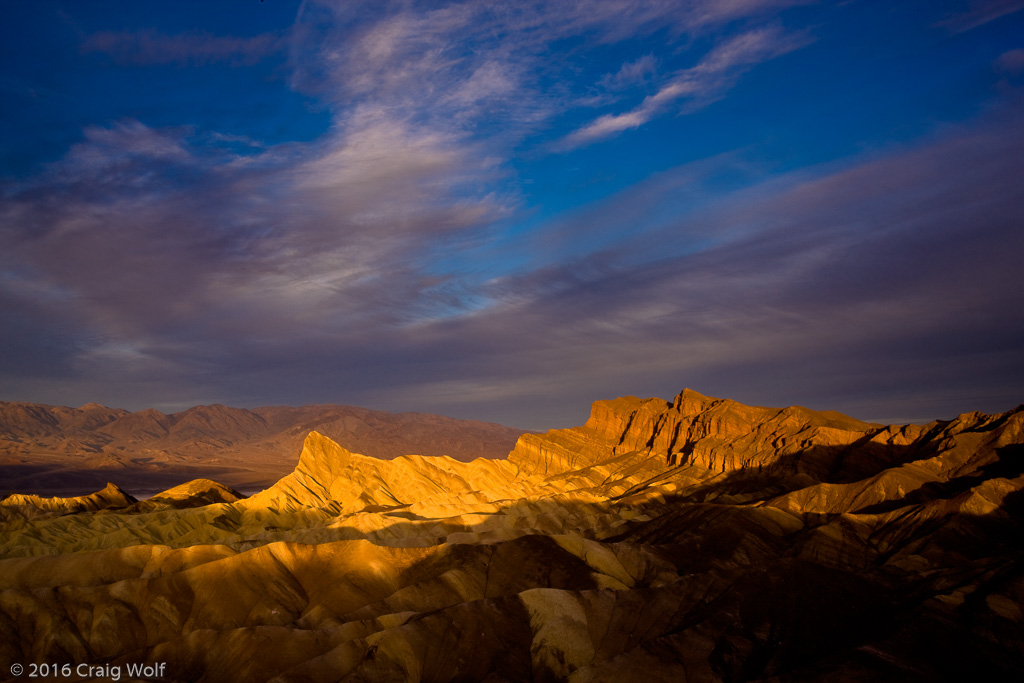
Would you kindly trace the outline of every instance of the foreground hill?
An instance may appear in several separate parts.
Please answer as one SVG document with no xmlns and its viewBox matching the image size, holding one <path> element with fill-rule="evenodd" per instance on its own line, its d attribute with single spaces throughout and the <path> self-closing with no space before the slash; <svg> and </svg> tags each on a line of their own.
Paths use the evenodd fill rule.
<svg viewBox="0 0 1024 683">
<path fill-rule="evenodd" d="M 170 680 L 239 681 L 565 680 L 582 681 L 1019 680 L 1024 673 L 1024 516 L 1024 409 L 997 415 L 968 414 L 922 426 L 883 426 L 800 408 L 756 408 L 686 390 L 673 400 L 625 398 L 595 402 L 590 419 L 581 427 L 522 437 L 506 461 L 403 456 L 386 461 L 357 454 L 317 432 L 308 434 L 295 470 L 265 491 L 243 500 L 212 482 L 193 482 L 139 504 L 107 495 L 105 504 L 77 510 L 24 497 L 4 501 L 0 541 L 0 657 L 5 662 L 72 662 L 115 667 L 166 662 Z"/>
<path fill-rule="evenodd" d="M 102 486 L 109 478 L 132 490 L 168 486 L 193 477 L 215 478 L 233 487 L 261 490 L 292 470 L 306 434 L 314 430 L 372 457 L 388 459 L 411 453 L 433 456 L 445 455 L 464 462 L 477 458 L 505 458 L 524 431 L 496 424 L 455 419 L 423 413 L 389 413 L 348 406 L 265 407 L 248 410 L 218 405 L 198 406 L 170 415 L 152 409 L 133 412 L 91 404 L 75 408 L 0 401 L 0 475 L 5 492 L 66 493 Z"/>
</svg>

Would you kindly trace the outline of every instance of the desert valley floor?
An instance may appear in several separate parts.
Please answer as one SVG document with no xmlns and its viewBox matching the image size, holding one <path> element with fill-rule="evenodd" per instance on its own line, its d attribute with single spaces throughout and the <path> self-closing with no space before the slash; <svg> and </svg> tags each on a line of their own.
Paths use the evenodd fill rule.
<svg viewBox="0 0 1024 683">
<path fill-rule="evenodd" d="M 12 493 L 0 507 L 0 680 L 22 680 L 11 666 L 70 665 L 70 680 L 128 680 L 128 665 L 164 665 L 140 680 L 207 681 L 897 681 L 1024 680 L 1024 406 L 1000 415 L 971 413 L 925 425 L 886 426 L 801 408 L 755 408 L 685 390 L 673 400 L 626 398 L 597 402 L 583 427 L 520 436 L 507 459 L 385 454 L 388 459 L 357 454 L 360 443 L 338 443 L 316 430 L 289 436 L 301 450 L 294 470 L 249 498 L 207 477 L 181 482 L 145 500 L 134 500 L 114 481 L 94 494 L 56 498 Z M 103 428 L 123 415 L 88 426 L 107 440 L 90 442 L 94 458 L 119 458 Z M 4 437 L 14 452 L 34 437 L 9 423 Z M 268 432 L 258 456 L 289 444 Z M 480 443 L 509 436 L 482 426 Z M 83 419 L 83 409 L 62 409 L 65 420 Z"/>
</svg>

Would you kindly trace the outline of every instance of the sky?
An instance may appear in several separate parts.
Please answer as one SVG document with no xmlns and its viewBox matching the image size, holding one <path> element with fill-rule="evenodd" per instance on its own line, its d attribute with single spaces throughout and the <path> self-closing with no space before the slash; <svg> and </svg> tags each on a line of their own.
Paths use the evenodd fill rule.
<svg viewBox="0 0 1024 683">
<path fill-rule="evenodd" d="M 337 403 L 394 411 L 430 412 L 539 430 L 583 423 L 592 401 L 626 395 L 671 398 L 685 387 L 754 405 L 801 405 L 880 422 L 919 422 L 971 411 L 1002 412 L 1024 399 L 1024 0 L 839 1 L 777 0 L 382 1 L 74 2 L 4 2 L 0 53 L 0 400 L 174 411 L 211 402 L 243 407 Z"/>
</svg>

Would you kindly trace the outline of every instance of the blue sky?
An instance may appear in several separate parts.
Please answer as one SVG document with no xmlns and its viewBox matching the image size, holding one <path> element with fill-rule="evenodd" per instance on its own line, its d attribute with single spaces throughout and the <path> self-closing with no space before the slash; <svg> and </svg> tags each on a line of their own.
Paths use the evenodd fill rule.
<svg viewBox="0 0 1024 683">
<path fill-rule="evenodd" d="M 670 398 L 684 387 L 757 405 L 799 404 L 881 421 L 920 421 L 975 410 L 1002 412 L 1024 401 L 1024 191 L 1024 0 L 873 3 L 799 0 L 592 0 L 576 2 L 43 2 L 7 4 L 0 32 L 0 313 L 0 399 L 171 410 L 213 401 L 239 406 L 330 402 L 429 412 L 540 429 L 582 423 L 593 400 L 629 394 Z"/>
</svg>

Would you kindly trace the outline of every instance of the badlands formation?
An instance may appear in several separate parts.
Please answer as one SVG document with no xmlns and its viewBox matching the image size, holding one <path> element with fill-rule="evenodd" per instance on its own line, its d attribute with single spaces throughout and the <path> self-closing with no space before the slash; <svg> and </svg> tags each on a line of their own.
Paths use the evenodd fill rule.
<svg viewBox="0 0 1024 683">
<path fill-rule="evenodd" d="M 54 499 L 12 495 L 0 507 L 0 679 L 13 664 L 67 663 L 91 676 L 140 664 L 165 665 L 157 681 L 861 681 L 1021 680 L 1024 675 L 1024 504 L 1024 406 L 1001 415 L 967 414 L 926 425 L 882 426 L 829 412 L 753 407 L 684 390 L 673 402 L 630 397 L 596 402 L 585 426 L 522 436 L 507 458 L 461 462 L 445 457 L 403 456 L 387 461 L 354 453 L 315 430 L 307 434 L 295 471 L 248 499 L 211 480 L 195 480 L 138 502 L 112 484 L 90 496 Z"/>
</svg>

